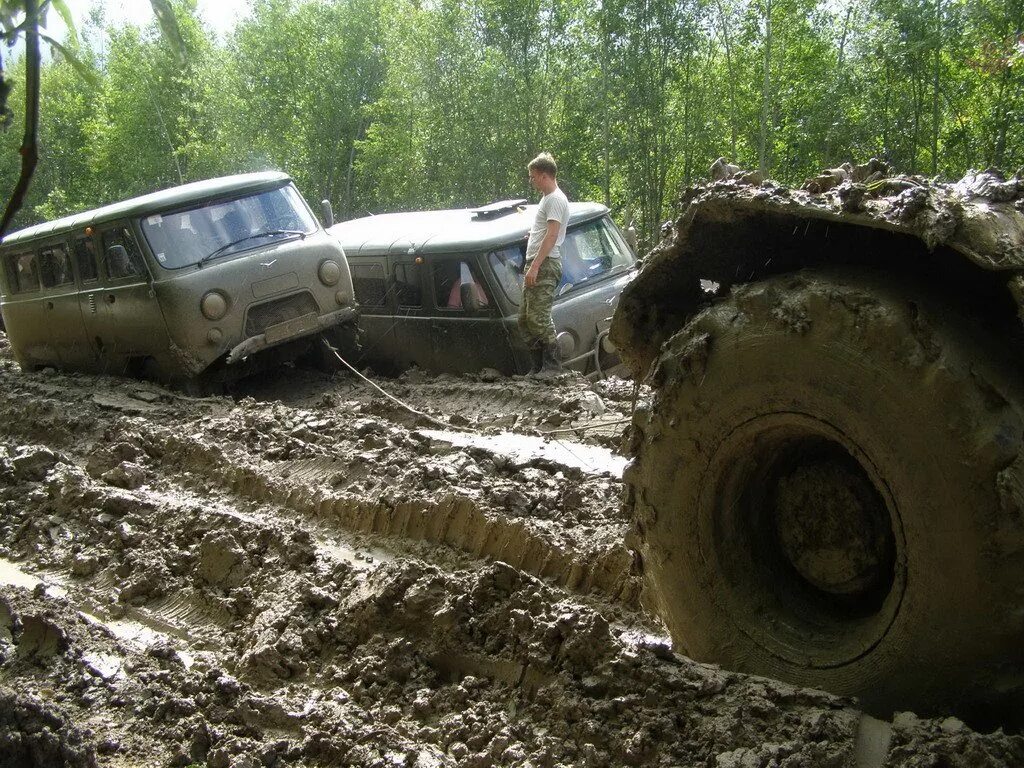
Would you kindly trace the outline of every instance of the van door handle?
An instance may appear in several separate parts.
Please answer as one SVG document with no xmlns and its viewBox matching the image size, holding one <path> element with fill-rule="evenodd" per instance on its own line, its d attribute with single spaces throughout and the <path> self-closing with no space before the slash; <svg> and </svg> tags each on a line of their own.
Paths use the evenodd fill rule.
<svg viewBox="0 0 1024 768">
<path fill-rule="evenodd" d="M 106 297 L 106 301 L 110 304 L 114 304 L 116 300 L 116 296 L 113 294 L 108 294 Z"/>
</svg>

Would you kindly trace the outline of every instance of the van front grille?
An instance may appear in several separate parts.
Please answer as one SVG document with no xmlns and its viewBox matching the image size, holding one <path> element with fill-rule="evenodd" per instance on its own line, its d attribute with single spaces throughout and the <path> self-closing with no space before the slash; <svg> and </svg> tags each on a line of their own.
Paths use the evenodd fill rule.
<svg viewBox="0 0 1024 768">
<path fill-rule="evenodd" d="M 247 337 L 252 337 L 260 334 L 270 327 L 312 313 L 319 313 L 319 308 L 313 296 L 308 292 L 298 294 L 250 307 L 246 321 L 245 332 Z"/>
</svg>

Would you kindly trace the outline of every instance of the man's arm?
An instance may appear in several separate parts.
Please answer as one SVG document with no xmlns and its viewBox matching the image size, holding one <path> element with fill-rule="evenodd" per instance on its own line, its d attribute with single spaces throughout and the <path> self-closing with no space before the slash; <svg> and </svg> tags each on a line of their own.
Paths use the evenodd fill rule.
<svg viewBox="0 0 1024 768">
<path fill-rule="evenodd" d="M 532 287 L 536 282 L 540 267 L 549 255 L 557 240 L 560 228 L 560 222 L 556 220 L 548 220 L 547 225 L 547 229 L 537 254 L 525 276 L 525 284 Z"/>
</svg>

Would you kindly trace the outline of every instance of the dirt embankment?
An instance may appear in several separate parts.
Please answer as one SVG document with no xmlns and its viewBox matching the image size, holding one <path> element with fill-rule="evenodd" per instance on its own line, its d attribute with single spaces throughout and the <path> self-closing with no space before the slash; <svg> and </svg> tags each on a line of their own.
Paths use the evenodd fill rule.
<svg viewBox="0 0 1024 768">
<path fill-rule="evenodd" d="M 882 766 L 995 766 L 1024 764 L 1024 738 L 977 733 L 954 719 L 921 721 L 907 714 L 885 724 L 863 716 L 852 701 L 704 666 L 673 654 L 657 624 L 637 607 L 619 502 L 620 480 L 576 445 L 532 461 L 498 443 L 459 448 L 356 383 L 299 375 L 304 389 L 284 403 L 255 399 L 189 399 L 149 385 L 104 378 L 20 373 L 9 361 L 0 364 L 0 697 L 0 766 L 447 766 Z M 517 429 L 562 428 L 627 411 L 631 387 L 618 399 L 603 389 L 604 414 L 559 405 L 589 398 L 589 388 L 575 380 L 542 389 L 518 380 L 397 382 L 412 403 L 442 420 L 485 432 L 514 415 Z M 544 421 L 553 410 L 573 416 L 557 427 Z M 508 409 L 493 404 L 498 390 L 507 391 Z M 447 389 L 459 412 L 444 412 Z"/>
</svg>

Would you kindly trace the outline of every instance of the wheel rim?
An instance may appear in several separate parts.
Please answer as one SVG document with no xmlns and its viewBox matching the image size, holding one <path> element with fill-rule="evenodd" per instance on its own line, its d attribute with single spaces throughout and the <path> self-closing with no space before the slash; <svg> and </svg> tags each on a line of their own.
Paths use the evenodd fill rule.
<svg viewBox="0 0 1024 768">
<path fill-rule="evenodd" d="M 823 438 L 806 436 L 794 440 L 784 456 L 777 457 L 763 481 L 769 515 L 772 519 L 776 542 L 783 559 L 811 586 L 824 593 L 851 598 L 858 602 L 870 604 L 872 595 L 888 590 L 892 583 L 894 544 L 887 508 L 862 467 L 840 446 Z"/>
<path fill-rule="evenodd" d="M 706 476 L 718 480 L 706 487 L 701 536 L 702 553 L 724 584 L 724 606 L 738 627 L 772 657 L 806 667 L 827 668 L 845 665 L 869 652 L 889 630 L 898 613 L 905 586 L 904 546 L 900 519 L 891 493 L 869 458 L 849 436 L 819 419 L 800 413 L 776 413 L 759 416 L 736 428 L 717 448 Z"/>
</svg>

